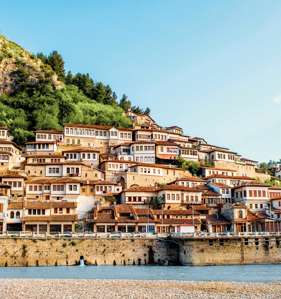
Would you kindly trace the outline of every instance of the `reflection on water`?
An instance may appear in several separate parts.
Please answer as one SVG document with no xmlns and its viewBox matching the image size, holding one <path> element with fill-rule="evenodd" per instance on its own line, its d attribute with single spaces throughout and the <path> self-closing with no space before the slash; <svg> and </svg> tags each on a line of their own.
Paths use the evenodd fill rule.
<svg viewBox="0 0 281 299">
<path fill-rule="evenodd" d="M 212 280 L 221 281 L 252 281 L 256 282 L 277 281 L 281 281 L 281 265 L 238 265 L 236 266 L 203 266 L 205 267 L 188 266 L 184 267 L 180 266 L 172 266 L 168 267 L 162 266 L 96 266 L 74 267 L 0 267 L 0 278 L 20 278 L 53 279 L 121 279 L 144 280 L 172 280 L 195 281 L 208 281 Z"/>
</svg>

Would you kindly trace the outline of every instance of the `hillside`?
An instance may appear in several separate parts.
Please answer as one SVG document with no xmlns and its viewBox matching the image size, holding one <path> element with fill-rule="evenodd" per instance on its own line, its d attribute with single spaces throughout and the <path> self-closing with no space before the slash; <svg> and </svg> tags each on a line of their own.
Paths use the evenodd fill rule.
<svg viewBox="0 0 281 299">
<path fill-rule="evenodd" d="M 15 43 L 5 38 L 4 36 L 0 35 L 0 93 L 11 94 L 16 93 L 21 87 L 19 83 L 21 79 L 24 74 L 28 75 L 26 78 L 26 84 L 30 84 L 36 85 L 40 81 L 45 83 L 49 83 L 55 88 L 59 88 L 63 86 L 62 82 L 58 81 L 56 73 L 52 70 L 50 66 L 44 64 L 41 60 L 30 53 Z"/>
<path fill-rule="evenodd" d="M 37 55 L 31 54 L 20 46 L 4 37 L 0 35 L 0 125 L 9 127 L 16 143 L 22 144 L 26 141 L 33 138 L 33 131 L 36 129 L 61 129 L 64 123 L 104 124 L 117 126 L 128 127 L 132 124 L 126 116 L 124 110 L 131 106 L 131 102 L 124 95 L 118 104 L 115 94 L 108 85 L 99 82 L 95 83 L 87 74 L 77 74 L 73 75 L 69 72 L 66 76 L 64 69 L 64 62 L 61 56 L 55 51 L 48 56 L 41 53 Z"/>
</svg>

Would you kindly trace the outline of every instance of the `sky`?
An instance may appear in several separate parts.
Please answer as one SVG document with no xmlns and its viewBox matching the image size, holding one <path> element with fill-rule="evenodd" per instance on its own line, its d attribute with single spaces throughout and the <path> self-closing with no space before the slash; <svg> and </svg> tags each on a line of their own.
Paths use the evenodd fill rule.
<svg viewBox="0 0 281 299">
<path fill-rule="evenodd" d="M 95 81 L 101 81 L 110 85 L 120 98 L 124 92 L 135 105 L 151 108 L 153 118 L 163 126 L 177 125 L 182 127 L 187 135 L 204 137 L 209 143 L 227 147 L 246 157 L 260 161 L 277 160 L 281 157 L 281 1 L 275 0 L 229 0 L 225 1 L 215 0 L 210 1 L 184 0 L 55 0 L 41 1 L 29 0 L 25 1 L 19 0 L 8 1 L 0 0 L 1 4 L 0 33 L 34 53 L 40 52 L 47 53 L 57 49 L 64 57 L 66 69 L 75 72 L 89 73 Z"/>
</svg>

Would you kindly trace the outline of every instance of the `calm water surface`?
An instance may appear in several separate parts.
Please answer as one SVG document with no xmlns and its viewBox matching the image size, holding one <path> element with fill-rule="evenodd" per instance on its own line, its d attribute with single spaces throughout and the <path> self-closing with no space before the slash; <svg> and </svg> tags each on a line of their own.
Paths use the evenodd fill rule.
<svg viewBox="0 0 281 299">
<path fill-rule="evenodd" d="M 167 267 L 163 266 L 96 266 L 72 267 L 0 267 L 0 278 L 25 278 L 48 279 L 121 279 L 144 280 L 171 280 L 194 281 L 219 281 L 262 282 L 281 281 L 281 265 L 238 265 L 236 266 L 206 266 L 202 267 L 190 266 L 171 266 Z"/>
</svg>

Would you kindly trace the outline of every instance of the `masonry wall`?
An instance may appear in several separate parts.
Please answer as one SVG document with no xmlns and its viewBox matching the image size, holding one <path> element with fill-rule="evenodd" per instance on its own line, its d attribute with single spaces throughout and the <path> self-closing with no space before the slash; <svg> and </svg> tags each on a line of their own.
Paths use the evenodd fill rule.
<svg viewBox="0 0 281 299">
<path fill-rule="evenodd" d="M 270 237 L 270 238 L 261 237 L 257 238 L 241 238 L 236 238 L 207 239 L 189 240 L 179 240 L 179 262 L 183 265 L 213 265 L 236 264 L 277 263 L 281 263 L 281 238 Z"/>
<path fill-rule="evenodd" d="M 124 239 L 122 240 L 98 239 L 33 239 L 5 238 L 7 239 L 0 239 L 0 266 L 39 266 L 72 265 L 78 264 L 82 255 L 87 264 L 98 265 L 140 265 L 156 263 L 163 264 L 166 262 L 170 253 L 172 254 L 171 260 L 173 257 L 173 250 L 168 250 L 165 242 L 158 241 L 151 239 Z"/>
<path fill-rule="evenodd" d="M 193 240 L 189 239 L 184 240 L 180 239 L 159 240 L 153 239 L 53 239 L 40 239 L 0 238 L 0 266 L 47 266 L 74 265 L 78 264 L 82 255 L 87 264 L 92 265 L 141 265 L 150 264 L 171 265 L 175 264 L 188 265 L 213 265 L 236 264 L 275 263 L 281 263 L 281 238 L 252 238 L 246 239 L 242 238 L 200 239 Z"/>
</svg>

